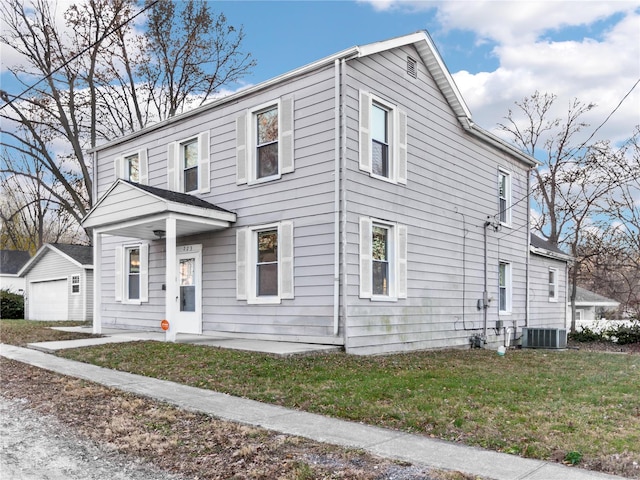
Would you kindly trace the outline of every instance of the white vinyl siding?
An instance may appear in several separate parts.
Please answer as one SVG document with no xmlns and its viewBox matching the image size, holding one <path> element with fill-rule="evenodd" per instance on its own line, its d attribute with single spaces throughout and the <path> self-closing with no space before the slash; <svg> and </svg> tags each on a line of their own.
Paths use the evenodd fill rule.
<svg viewBox="0 0 640 480">
<path fill-rule="evenodd" d="M 359 168 L 374 177 L 384 179 L 395 183 L 406 184 L 407 180 L 407 114 L 395 106 L 365 91 L 359 91 Z"/>
<path fill-rule="evenodd" d="M 149 171 L 147 149 L 141 149 L 134 152 L 130 152 L 123 155 L 115 157 L 114 162 L 114 170 L 116 179 L 120 178 L 134 182 L 146 185 L 148 184 L 148 171 Z"/>
<path fill-rule="evenodd" d="M 236 299 L 241 300 L 247 300 L 249 304 L 280 304 L 282 299 L 294 299 L 294 277 L 293 222 L 281 222 L 276 224 L 242 228 L 236 231 Z M 275 240 L 274 256 L 261 257 L 260 239 L 267 240 Z M 272 275 L 276 277 L 277 291 L 266 288 L 260 281 L 261 275 Z"/>
<path fill-rule="evenodd" d="M 177 142 L 172 142 L 168 144 L 167 151 L 167 179 L 168 189 L 173 191 L 185 193 L 210 193 L 210 135 L 207 130 L 193 137 Z M 197 169 L 197 180 L 194 184 L 192 190 L 185 188 L 185 173 L 193 169 Z M 196 148 L 197 152 L 191 164 L 186 165 L 185 148 Z"/>
<path fill-rule="evenodd" d="M 271 102 L 265 103 L 241 113 L 236 120 L 236 184 L 255 183 L 278 179 L 283 175 L 294 171 L 294 102 L 292 97 L 285 97 Z M 261 168 L 260 159 L 264 157 L 268 158 L 267 151 L 271 152 L 275 155 L 274 164 L 265 171 Z M 265 139 L 265 132 L 260 128 L 269 118 L 271 122 L 271 130 Z M 273 131 L 277 129 L 277 133 Z"/>
<path fill-rule="evenodd" d="M 366 217 L 360 217 L 360 242 L 359 246 L 360 256 L 360 298 L 368 298 L 373 300 L 394 301 L 398 299 L 407 297 L 407 227 Z"/>
</svg>

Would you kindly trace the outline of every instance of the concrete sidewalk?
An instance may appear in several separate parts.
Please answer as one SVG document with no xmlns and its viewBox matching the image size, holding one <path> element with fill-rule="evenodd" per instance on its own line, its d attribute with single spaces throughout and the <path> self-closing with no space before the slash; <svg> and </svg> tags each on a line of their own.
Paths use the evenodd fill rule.
<svg viewBox="0 0 640 480">
<path fill-rule="evenodd" d="M 181 408 L 244 424 L 252 425 L 335 445 L 361 449 L 380 456 L 441 469 L 454 470 L 499 480 L 581 480 L 622 478 L 541 461 L 464 446 L 392 430 L 345 421 L 271 405 L 180 384 L 113 370 L 65 359 L 33 349 L 0 344 L 0 355 L 15 360 L 65 375 L 79 378 L 135 394 L 163 401 Z"/>
</svg>

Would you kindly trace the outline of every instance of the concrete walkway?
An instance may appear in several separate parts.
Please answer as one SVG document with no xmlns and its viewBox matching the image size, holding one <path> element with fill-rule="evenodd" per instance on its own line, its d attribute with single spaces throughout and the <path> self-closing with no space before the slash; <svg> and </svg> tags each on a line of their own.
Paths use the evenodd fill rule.
<svg viewBox="0 0 640 480">
<path fill-rule="evenodd" d="M 447 470 L 454 470 L 499 480 L 581 480 L 622 478 L 541 461 L 464 446 L 392 430 L 345 421 L 262 403 L 180 384 L 113 370 L 65 359 L 33 349 L 0 344 L 0 355 L 15 360 L 65 375 L 79 378 L 124 391 L 166 402 L 187 410 L 204 413 L 218 418 L 255 426 L 345 447 L 362 449 L 380 456 Z M 74 341 L 76 346 L 86 340 Z M 70 342 L 64 342 L 68 349 Z"/>
</svg>

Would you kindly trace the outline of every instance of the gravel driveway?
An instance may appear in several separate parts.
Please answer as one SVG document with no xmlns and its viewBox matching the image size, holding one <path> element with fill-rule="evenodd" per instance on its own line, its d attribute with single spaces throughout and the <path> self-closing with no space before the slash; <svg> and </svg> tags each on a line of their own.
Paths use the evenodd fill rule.
<svg viewBox="0 0 640 480">
<path fill-rule="evenodd" d="M 186 478 L 164 473 L 152 466 L 133 461 L 119 454 L 105 450 L 88 441 L 80 439 L 54 418 L 39 414 L 25 408 L 22 402 L 0 397 L 0 472 L 3 480 L 102 480 L 106 479 L 121 480 L 176 480 Z"/>
</svg>

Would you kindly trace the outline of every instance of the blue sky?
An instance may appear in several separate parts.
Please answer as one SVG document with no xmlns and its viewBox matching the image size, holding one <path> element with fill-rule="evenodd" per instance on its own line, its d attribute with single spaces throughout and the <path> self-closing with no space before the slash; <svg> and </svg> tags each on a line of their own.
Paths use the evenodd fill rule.
<svg viewBox="0 0 640 480">
<path fill-rule="evenodd" d="M 224 13 L 231 25 L 244 25 L 246 50 L 252 53 L 259 64 L 252 74 L 244 79 L 247 84 L 255 84 L 350 47 L 387 39 L 425 29 L 430 33 L 472 112 L 475 122 L 492 131 L 515 102 L 537 90 L 557 94 L 557 115 L 565 114 L 569 101 L 576 97 L 585 102 L 593 102 L 599 105 L 587 118 L 593 131 L 606 118 L 640 77 L 640 3 L 623 1 L 538 1 L 534 2 L 470 1 L 437 2 L 433 1 L 385 0 L 381 1 L 216 1 L 213 8 Z M 597 137 L 620 141 L 629 137 L 635 125 L 640 124 L 640 86 L 638 86 L 600 130 Z"/>
<path fill-rule="evenodd" d="M 640 124 L 640 84 L 631 92 L 621 106 L 616 106 L 640 78 L 640 2 L 623 0 L 609 1 L 498 1 L 370 0 L 348 1 L 211 1 L 213 9 L 226 15 L 230 25 L 243 25 L 245 33 L 244 50 L 252 53 L 258 64 L 252 74 L 244 78 L 244 85 L 256 84 L 345 49 L 426 29 L 432 37 L 473 115 L 474 122 L 492 131 L 515 103 L 537 90 L 557 94 L 556 115 L 566 114 L 568 104 L 574 98 L 599 105 L 585 118 L 592 126 L 585 131 L 585 138 L 617 107 L 616 111 L 595 137 L 619 142 L 629 137 L 635 125 Z M 17 59 L 7 48 L 1 49 L 3 67 Z M 76 0 L 57 0 L 59 13 Z M 3 68 L 0 77 L 4 89 L 11 86 Z"/>
</svg>

